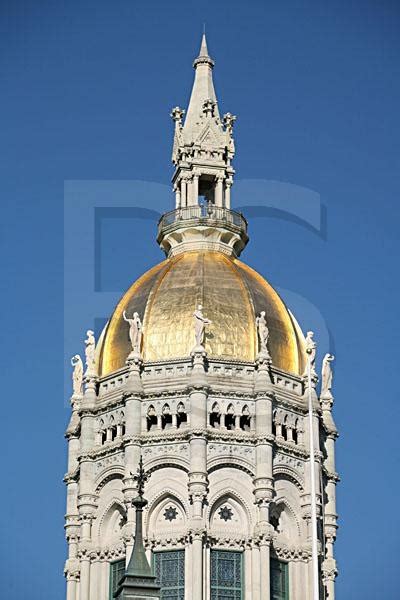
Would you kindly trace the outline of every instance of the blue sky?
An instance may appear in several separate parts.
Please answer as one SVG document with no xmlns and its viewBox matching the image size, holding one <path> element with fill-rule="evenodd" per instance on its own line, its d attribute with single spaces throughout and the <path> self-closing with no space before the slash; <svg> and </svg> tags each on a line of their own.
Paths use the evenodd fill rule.
<svg viewBox="0 0 400 600">
<path fill-rule="evenodd" d="M 398 598 L 398 421 L 398 395 L 395 391 L 398 368 L 398 276 L 400 48 L 400 11 L 397 2 L 354 1 L 204 2 L 64 1 L 22 2 L 1 2 L 2 144 L 1 178 L 2 338 L 2 413 L 1 588 L 9 600 L 64 598 L 62 570 L 65 553 L 63 529 L 66 447 L 63 434 L 69 415 L 64 391 L 64 286 L 64 183 L 69 180 L 96 181 L 89 189 L 93 197 L 107 192 L 117 204 L 130 198 L 143 212 L 123 212 L 100 219 L 101 241 L 96 269 L 98 291 L 105 291 L 103 310 L 93 309 L 97 325 L 111 311 L 114 299 L 141 273 L 163 257 L 154 242 L 157 212 L 173 208 L 169 189 L 172 130 L 170 107 L 187 104 L 193 73 L 190 65 L 198 50 L 202 25 L 205 20 L 210 51 L 216 61 L 215 82 L 222 111 L 236 113 L 237 173 L 232 205 L 248 208 L 251 241 L 242 258 L 277 286 L 304 328 L 312 327 L 321 338 L 320 358 L 329 347 L 337 356 L 335 378 L 335 417 L 341 434 L 337 446 L 337 466 L 342 478 L 338 493 L 340 525 L 336 550 L 339 565 L 338 598 L 393 599 Z M 68 313 L 76 318 L 66 332 L 66 352 L 79 352 L 91 305 L 75 304 Z M 321 206 L 322 226 L 313 229 L 309 223 Z M 298 205 L 300 218 L 292 217 Z"/>
</svg>

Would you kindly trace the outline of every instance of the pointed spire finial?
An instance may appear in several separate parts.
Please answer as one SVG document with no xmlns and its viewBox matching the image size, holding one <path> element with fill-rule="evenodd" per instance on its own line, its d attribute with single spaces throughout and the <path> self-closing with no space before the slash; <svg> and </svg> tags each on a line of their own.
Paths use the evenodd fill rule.
<svg viewBox="0 0 400 600">
<path fill-rule="evenodd" d="M 205 32 L 204 30 L 202 37 L 201 45 L 200 49 L 199 56 L 209 56 L 208 51 L 206 36 Z"/>
<path fill-rule="evenodd" d="M 205 23 L 203 26 L 204 31 L 203 31 L 200 49 L 198 57 L 194 61 L 193 65 L 195 68 L 200 64 L 208 64 L 212 67 L 214 66 L 214 62 L 211 58 L 208 51 L 206 36 L 205 31 Z"/>
</svg>

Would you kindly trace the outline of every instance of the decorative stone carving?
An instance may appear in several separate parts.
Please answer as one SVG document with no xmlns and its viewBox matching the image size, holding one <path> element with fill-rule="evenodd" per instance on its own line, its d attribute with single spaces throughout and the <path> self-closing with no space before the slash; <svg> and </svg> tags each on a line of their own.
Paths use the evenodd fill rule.
<svg viewBox="0 0 400 600">
<path fill-rule="evenodd" d="M 129 336 L 131 344 L 132 350 L 128 358 L 133 357 L 139 356 L 141 351 L 142 333 L 142 325 L 141 320 L 138 313 L 135 311 L 131 319 L 127 317 L 126 311 L 123 311 L 123 318 L 129 325 Z"/>
<path fill-rule="evenodd" d="M 182 125 L 182 118 L 185 113 L 185 110 L 181 109 L 181 108 L 177 106 L 172 109 L 170 116 L 177 125 Z"/>
<path fill-rule="evenodd" d="M 311 378 L 316 380 L 317 376 L 315 368 L 316 353 L 316 349 L 317 345 L 313 338 L 314 336 L 314 332 L 308 330 L 305 342 L 305 348 L 307 355 L 307 365 L 303 377 L 308 377 L 308 367 L 310 367 Z"/>
<path fill-rule="evenodd" d="M 184 460 L 188 460 L 189 456 L 189 445 L 180 443 L 172 443 L 166 444 L 164 443 L 159 445 L 147 445 L 143 447 L 143 454 L 146 460 L 147 461 L 155 459 L 164 456 L 171 455 L 175 455 Z"/>
<path fill-rule="evenodd" d="M 225 129 L 229 135 L 230 136 L 232 136 L 233 132 L 233 127 L 235 120 L 236 122 L 237 117 L 228 112 L 229 113 L 224 114 L 223 117 L 223 123 L 225 127 Z"/>
<path fill-rule="evenodd" d="M 255 458 L 255 451 L 254 447 L 250 446 L 245 446 L 242 444 L 236 444 L 210 443 L 207 450 L 209 458 L 224 456 L 228 458 L 229 456 L 242 457 L 251 462 L 253 462 Z"/>
<path fill-rule="evenodd" d="M 99 473 L 109 467 L 114 466 L 120 465 L 122 467 L 124 463 L 124 458 L 122 453 L 118 451 L 118 453 L 107 456 L 96 462 L 95 468 L 97 473 Z"/>
<path fill-rule="evenodd" d="M 168 506 L 165 510 L 163 514 L 164 519 L 171 522 L 177 518 L 177 511 L 176 507 L 172 506 Z"/>
<path fill-rule="evenodd" d="M 72 381 L 73 379 L 73 397 L 82 397 L 83 369 L 83 363 L 81 358 L 78 354 L 71 357 L 71 364 L 73 368 Z"/>
<path fill-rule="evenodd" d="M 292 468 L 300 473 L 304 473 L 304 463 L 296 458 L 279 452 L 274 456 L 274 466 L 283 465 L 288 466 Z"/>
<path fill-rule="evenodd" d="M 96 362 L 95 357 L 95 339 L 93 330 L 88 330 L 86 335 L 87 335 L 85 342 L 86 373 L 85 374 L 86 378 L 92 378 L 97 376 Z"/>
<path fill-rule="evenodd" d="M 332 399 L 332 394 L 331 390 L 332 388 L 332 379 L 333 375 L 331 366 L 331 362 L 334 360 L 334 356 L 328 353 L 324 357 L 322 365 L 322 371 L 321 394 L 321 398 L 326 399 Z"/>
<path fill-rule="evenodd" d="M 260 315 L 256 319 L 256 325 L 258 333 L 259 343 L 259 347 L 260 355 L 265 356 L 269 358 L 268 343 L 269 335 L 269 331 L 265 317 L 265 311 L 261 311 Z"/>
<path fill-rule="evenodd" d="M 226 522 L 231 520 L 232 519 L 233 513 L 232 509 L 228 506 L 225 505 L 219 509 L 218 514 L 220 519 Z"/>
<path fill-rule="evenodd" d="M 213 323 L 209 319 L 205 318 L 203 314 L 203 308 L 200 303 L 197 308 L 193 314 L 194 319 L 195 341 L 195 347 L 197 348 L 204 349 L 205 326 Z"/>
</svg>

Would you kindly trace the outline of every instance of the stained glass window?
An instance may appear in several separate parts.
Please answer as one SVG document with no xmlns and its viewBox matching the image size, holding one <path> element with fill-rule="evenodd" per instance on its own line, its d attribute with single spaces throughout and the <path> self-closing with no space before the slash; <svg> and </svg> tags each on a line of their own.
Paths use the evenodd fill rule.
<svg viewBox="0 0 400 600">
<path fill-rule="evenodd" d="M 211 571 L 210 575 L 211 595 L 211 600 L 242 600 L 242 584 L 243 577 L 242 556 L 241 552 L 218 550 L 211 550 Z"/>
<path fill-rule="evenodd" d="M 124 574 L 125 570 L 125 559 L 121 559 L 110 563 L 109 591 L 109 599 L 114 600 L 113 595 L 117 588 L 119 582 Z"/>
<path fill-rule="evenodd" d="M 288 564 L 282 561 L 272 558 L 270 564 L 270 571 L 271 593 L 271 600 L 289 600 L 288 579 Z"/>
<path fill-rule="evenodd" d="M 185 576 L 184 562 L 185 562 L 185 550 L 173 550 L 175 551 L 154 552 L 154 559 L 155 573 L 157 581 L 161 588 L 161 600 L 184 600 Z"/>
</svg>

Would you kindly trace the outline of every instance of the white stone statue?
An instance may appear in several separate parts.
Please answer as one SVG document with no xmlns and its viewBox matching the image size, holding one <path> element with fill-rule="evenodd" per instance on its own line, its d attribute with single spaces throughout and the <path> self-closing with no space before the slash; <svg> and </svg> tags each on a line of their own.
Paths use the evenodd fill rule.
<svg viewBox="0 0 400 600">
<path fill-rule="evenodd" d="M 261 311 L 260 316 L 256 317 L 256 323 L 258 334 L 259 342 L 259 346 L 260 353 L 269 355 L 268 347 L 269 331 L 265 317 L 265 311 Z"/>
<path fill-rule="evenodd" d="M 129 324 L 129 335 L 132 348 L 132 353 L 139 355 L 141 350 L 142 334 L 142 325 L 141 320 L 138 313 L 134 312 L 132 318 L 128 318 L 125 311 L 123 311 L 123 317 L 125 321 Z"/>
<path fill-rule="evenodd" d="M 83 363 L 81 357 L 78 355 L 74 355 L 71 359 L 71 364 L 73 368 L 72 381 L 73 379 L 73 396 L 82 396 L 83 368 Z"/>
<path fill-rule="evenodd" d="M 95 339 L 93 330 L 88 330 L 86 335 L 87 335 L 85 342 L 86 371 L 86 377 L 96 377 L 97 373 L 96 367 L 95 352 Z"/>
<path fill-rule="evenodd" d="M 198 305 L 198 306 L 194 313 L 193 312 L 195 331 L 195 341 L 196 347 L 203 347 L 204 342 L 205 330 L 205 326 L 212 323 L 209 319 L 205 318 L 202 311 L 203 308 L 202 305 Z"/>
<path fill-rule="evenodd" d="M 332 381 L 333 374 L 332 371 L 331 363 L 334 359 L 334 356 L 328 353 L 324 357 L 323 361 L 322 366 L 321 397 L 331 397 Z"/>
<path fill-rule="evenodd" d="M 316 352 L 316 343 L 313 338 L 314 332 L 308 330 L 305 342 L 305 348 L 307 355 L 307 364 L 306 369 L 303 376 L 308 376 L 308 365 L 310 365 L 311 377 L 315 377 L 317 376 L 315 368 Z"/>
</svg>

